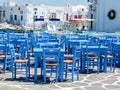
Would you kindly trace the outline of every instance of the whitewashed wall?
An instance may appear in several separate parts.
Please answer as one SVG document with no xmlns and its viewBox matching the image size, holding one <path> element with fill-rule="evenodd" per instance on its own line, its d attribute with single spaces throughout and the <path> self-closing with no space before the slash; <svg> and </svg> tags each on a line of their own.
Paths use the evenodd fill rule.
<svg viewBox="0 0 120 90">
<path fill-rule="evenodd" d="M 120 1 L 120 0 L 98 0 L 97 8 L 96 17 L 96 30 L 99 31 L 111 32 L 120 31 L 120 3 L 119 5 Z M 112 10 L 113 8 L 116 12 L 116 18 L 112 20 L 109 19 L 108 16 L 107 17 L 109 11 Z"/>
</svg>

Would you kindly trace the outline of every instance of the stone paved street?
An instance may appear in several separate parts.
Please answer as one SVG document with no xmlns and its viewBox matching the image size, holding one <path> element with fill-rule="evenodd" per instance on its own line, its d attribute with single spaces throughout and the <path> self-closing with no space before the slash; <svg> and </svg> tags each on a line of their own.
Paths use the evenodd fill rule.
<svg viewBox="0 0 120 90">
<path fill-rule="evenodd" d="M 76 81 L 72 83 L 71 80 L 69 80 L 62 82 L 58 82 L 57 84 L 50 82 L 52 83 L 44 84 L 41 82 L 42 80 L 38 78 L 39 80 L 40 81 L 36 84 L 34 84 L 33 79 L 34 78 L 33 75 L 34 70 L 31 71 L 32 74 L 30 79 L 29 81 L 25 81 L 24 78 L 19 78 L 18 77 L 22 76 L 21 75 L 17 77 L 18 79 L 17 79 L 14 81 L 11 80 L 11 72 L 6 71 L 8 72 L 5 74 L 3 74 L 1 70 L 0 75 L 0 90 L 120 90 L 120 70 L 118 67 L 115 72 L 116 73 L 107 72 L 109 73 L 102 73 L 98 74 L 94 73 L 88 74 L 80 74 L 80 80 L 78 81 Z"/>
</svg>

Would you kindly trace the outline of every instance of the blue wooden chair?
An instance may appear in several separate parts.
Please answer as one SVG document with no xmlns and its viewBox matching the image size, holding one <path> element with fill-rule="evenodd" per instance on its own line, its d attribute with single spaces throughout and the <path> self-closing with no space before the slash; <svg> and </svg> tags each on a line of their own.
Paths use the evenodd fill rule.
<svg viewBox="0 0 120 90">
<path fill-rule="evenodd" d="M 110 71 L 113 72 L 115 71 L 116 62 L 115 53 L 114 53 L 116 48 L 114 46 L 113 48 L 112 42 L 109 42 L 109 43 L 105 45 L 108 47 L 107 52 L 107 57 L 106 55 L 107 59 L 107 66 L 111 67 L 110 68 Z M 103 60 L 105 57 L 104 53 L 102 56 Z M 116 52 L 116 54 L 117 54 L 117 53 Z"/>
<path fill-rule="evenodd" d="M 58 82 L 58 78 L 60 70 L 59 72 L 59 65 L 60 53 L 60 49 L 58 48 L 44 48 L 43 51 L 43 71 L 44 79 L 44 83 L 46 83 L 46 79 L 47 75 L 46 76 L 47 72 L 50 72 L 51 76 L 54 71 L 55 71 L 56 75 L 55 78 L 56 80 L 54 81 Z M 49 69 L 50 69 L 50 70 L 49 71 Z"/>
<path fill-rule="evenodd" d="M 3 64 L 3 69 L 5 74 L 7 68 L 8 69 L 10 70 L 10 68 L 12 64 L 12 63 L 10 59 L 9 50 L 10 44 L 7 44 L 7 41 L 3 41 L 5 40 L 1 41 L 0 42 L 0 60 Z"/>
<path fill-rule="evenodd" d="M 14 47 L 11 47 L 10 50 L 11 60 L 13 61 L 12 66 L 12 79 L 14 80 L 16 77 L 17 72 L 21 71 L 20 72 L 21 74 L 22 70 L 24 72 L 26 72 L 26 80 L 28 80 L 28 79 L 30 75 L 29 76 L 30 72 L 30 62 L 28 58 L 28 50 L 26 44 L 27 43 L 21 43 L 19 50 L 18 54 L 19 52 L 19 57 L 16 57 L 15 52 L 15 51 Z"/>
<path fill-rule="evenodd" d="M 65 54 L 64 57 L 65 61 L 64 59 L 64 66 L 65 64 L 64 68 L 65 74 L 65 79 L 69 78 L 68 77 L 68 74 L 71 73 L 72 74 L 71 78 L 72 76 L 72 82 L 74 82 L 74 76 L 77 72 L 77 80 L 79 80 L 79 76 L 80 64 L 80 52 L 78 48 L 73 47 L 72 50 L 72 54 Z"/>
<path fill-rule="evenodd" d="M 86 46 L 82 47 L 82 55 L 83 53 L 82 58 L 83 56 L 82 60 L 83 64 L 82 62 L 82 69 L 84 67 L 83 71 L 84 70 L 85 70 L 86 68 L 87 74 L 91 72 L 89 72 L 91 66 L 92 68 L 93 66 L 93 70 L 95 65 L 97 68 L 96 72 L 97 71 L 98 74 L 100 70 L 100 45 L 95 45 L 87 44 Z"/>
</svg>

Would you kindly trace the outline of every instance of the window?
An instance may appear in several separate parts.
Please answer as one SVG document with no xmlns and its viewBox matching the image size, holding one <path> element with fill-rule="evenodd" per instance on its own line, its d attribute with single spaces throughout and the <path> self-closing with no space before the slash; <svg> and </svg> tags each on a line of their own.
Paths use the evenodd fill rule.
<svg viewBox="0 0 120 90">
<path fill-rule="evenodd" d="M 38 16 L 33 16 L 33 19 L 36 19 L 37 17 Z"/>
<path fill-rule="evenodd" d="M 2 11 L 0 11 L 0 16 L 1 18 Z"/>
<path fill-rule="evenodd" d="M 91 29 L 93 29 L 93 21 L 89 22 L 91 23 L 90 26 Z M 91 19 L 93 19 L 93 14 L 91 14 Z"/>
<path fill-rule="evenodd" d="M 33 19 L 35 19 L 35 16 L 33 16 Z"/>
<path fill-rule="evenodd" d="M 83 7 L 82 10 L 83 11 L 84 11 Z"/>
<path fill-rule="evenodd" d="M 14 8 L 11 8 L 11 12 L 13 9 Z"/>
<path fill-rule="evenodd" d="M 44 16 L 40 16 L 40 18 L 44 18 Z"/>
<path fill-rule="evenodd" d="M 23 14 L 23 11 L 20 11 L 20 14 Z"/>
<path fill-rule="evenodd" d="M 17 20 L 17 15 L 14 15 L 14 20 Z"/>
<path fill-rule="evenodd" d="M 23 15 L 21 15 L 21 21 L 23 21 Z"/>
<path fill-rule="evenodd" d="M 77 15 L 75 15 L 74 18 L 77 19 Z"/>
<path fill-rule="evenodd" d="M 20 10 L 20 7 L 18 7 L 18 10 Z"/>
<path fill-rule="evenodd" d="M 35 11 L 37 11 L 37 8 L 32 9 Z"/>
<path fill-rule="evenodd" d="M 78 27 L 78 24 L 76 24 L 76 27 Z"/>
<path fill-rule="evenodd" d="M 97 0 L 94 0 L 95 4 L 97 4 Z"/>
<path fill-rule="evenodd" d="M 56 18 L 56 13 L 52 13 L 52 18 Z"/>
<path fill-rule="evenodd" d="M 36 14 L 37 14 L 37 12 L 33 12 Z"/>
<path fill-rule="evenodd" d="M 67 12 L 66 17 L 66 21 L 68 21 L 68 18 L 69 14 Z"/>
<path fill-rule="evenodd" d="M 3 17 L 5 17 L 5 11 L 3 11 Z"/>
</svg>

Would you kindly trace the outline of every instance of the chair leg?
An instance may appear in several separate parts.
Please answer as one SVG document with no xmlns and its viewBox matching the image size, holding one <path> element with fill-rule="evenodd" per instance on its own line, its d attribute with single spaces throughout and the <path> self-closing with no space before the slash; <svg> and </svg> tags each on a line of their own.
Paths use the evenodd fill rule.
<svg viewBox="0 0 120 90">
<path fill-rule="evenodd" d="M 63 76 L 64 76 L 64 63 L 62 62 L 61 66 L 59 65 L 59 72 L 60 72 L 60 75 L 61 77 L 60 77 L 58 75 L 59 79 L 61 78 L 61 82 L 63 82 Z M 61 69 L 60 68 L 61 68 Z M 61 70 L 61 71 L 60 71 Z"/>
<path fill-rule="evenodd" d="M 16 79 L 15 78 L 15 73 L 14 75 L 15 71 L 15 65 L 13 63 L 12 70 L 12 80 Z"/>
<path fill-rule="evenodd" d="M 110 72 L 112 72 L 113 63 L 113 59 L 110 59 Z"/>
<path fill-rule="evenodd" d="M 12 72 L 12 80 L 16 79 L 16 63 L 13 63 Z"/>
<path fill-rule="evenodd" d="M 113 72 L 115 72 L 115 71 L 116 59 L 113 59 Z"/>
<path fill-rule="evenodd" d="M 3 68 L 5 74 L 6 71 L 6 58 L 4 58 L 4 65 Z"/>
<path fill-rule="evenodd" d="M 81 61 L 79 59 L 78 66 L 78 76 L 77 80 L 79 80 L 79 71 L 82 69 L 80 67 L 82 66 L 80 65 Z"/>
<path fill-rule="evenodd" d="M 14 67 L 15 71 L 15 80 L 16 78 L 16 62 L 15 65 L 15 69 Z"/>
<path fill-rule="evenodd" d="M 28 63 L 26 61 L 25 65 L 26 63 L 26 80 L 28 80 L 28 66 L 27 68 L 28 64 L 27 66 Z"/>
<path fill-rule="evenodd" d="M 93 66 L 92 64 L 93 70 L 95 66 L 95 62 L 93 60 Z"/>
<path fill-rule="evenodd" d="M 41 72 L 41 78 L 43 74 L 43 67 L 42 62 L 40 63 L 41 69 L 40 74 Z"/>
<path fill-rule="evenodd" d="M 59 74 L 58 70 L 59 72 L 58 68 L 60 67 L 56 66 L 56 84 L 58 81 L 58 72 Z"/>
<path fill-rule="evenodd" d="M 28 62 L 28 68 L 29 76 L 28 76 L 30 79 L 30 59 Z"/>
<path fill-rule="evenodd" d="M 44 73 L 43 71 L 44 75 L 43 73 L 44 77 L 44 83 L 46 83 L 46 65 L 44 63 L 44 71 L 43 69 Z"/>
<path fill-rule="evenodd" d="M 102 57 L 100 57 L 100 72 L 102 69 L 103 60 Z"/>
<path fill-rule="evenodd" d="M 4 71 L 4 75 L 6 71 L 6 65 L 4 61 L 4 66 L 3 67 Z"/>
<path fill-rule="evenodd" d="M 66 64 L 65 69 L 65 79 L 67 79 L 68 69 L 68 64 L 66 62 L 65 66 Z"/>
<path fill-rule="evenodd" d="M 97 63 L 97 74 L 99 74 L 100 67 L 100 63 L 98 58 Z"/>
<path fill-rule="evenodd" d="M 77 72 L 77 80 L 79 80 L 79 69 Z"/>
<path fill-rule="evenodd" d="M 89 72 L 89 59 L 87 59 L 87 75 Z"/>
<path fill-rule="evenodd" d="M 52 76 L 53 67 L 51 65 L 51 70 L 50 75 Z"/>
<path fill-rule="evenodd" d="M 72 82 L 74 82 L 74 65 L 72 65 Z M 73 64 L 74 64 L 74 63 L 73 62 Z"/>
<path fill-rule="evenodd" d="M 77 80 L 79 80 L 79 69 L 80 67 L 78 63 L 77 72 Z"/>
</svg>

